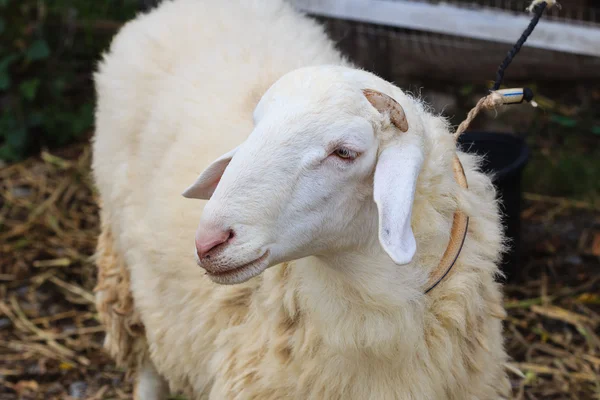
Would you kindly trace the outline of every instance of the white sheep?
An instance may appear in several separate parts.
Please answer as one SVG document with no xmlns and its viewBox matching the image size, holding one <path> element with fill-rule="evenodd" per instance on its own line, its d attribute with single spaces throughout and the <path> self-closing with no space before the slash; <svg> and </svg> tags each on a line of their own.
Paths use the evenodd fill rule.
<svg viewBox="0 0 600 400">
<path fill-rule="evenodd" d="M 504 242 L 491 179 L 477 170 L 478 158 L 458 151 L 446 121 L 391 84 L 344 61 L 320 26 L 281 0 L 173 0 L 127 24 L 117 36 L 95 75 L 98 98 L 92 168 L 101 199 L 102 230 L 97 251 L 98 276 L 97 305 L 107 332 L 105 346 L 117 362 L 137 374 L 136 398 L 164 400 L 169 392 L 182 392 L 194 399 L 495 399 L 507 397 L 511 391 L 504 367 L 507 358 L 502 340 L 502 294 L 494 279 Z M 433 290 L 426 292 L 445 272 L 457 252 L 461 251 L 450 273 Z M 461 187 L 460 161 L 464 167 L 469 189 Z M 461 250 L 462 231 L 469 216 L 468 233 Z"/>
</svg>

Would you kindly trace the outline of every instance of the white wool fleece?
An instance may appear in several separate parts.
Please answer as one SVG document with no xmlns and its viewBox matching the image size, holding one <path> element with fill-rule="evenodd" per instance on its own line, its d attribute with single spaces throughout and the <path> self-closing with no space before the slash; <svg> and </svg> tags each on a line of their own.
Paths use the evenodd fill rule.
<svg viewBox="0 0 600 400">
<path fill-rule="evenodd" d="M 507 399 L 511 389 L 503 366 L 507 359 L 501 333 L 504 314 L 500 286 L 495 282 L 503 241 L 496 195 L 490 179 L 479 171 L 477 157 L 459 153 L 470 188 L 463 191 L 453 179 L 451 164 L 456 148 L 446 120 L 430 114 L 422 103 L 374 75 L 354 68 L 344 60 L 319 25 L 298 13 L 282 0 L 171 0 L 127 24 L 116 37 L 95 75 L 98 98 L 92 168 L 101 199 L 103 227 L 98 265 L 101 271 L 118 270 L 127 286 L 106 281 L 98 293 L 99 306 L 125 293 L 133 298 L 131 312 L 144 328 L 139 335 L 119 324 L 121 314 L 106 306 L 99 309 L 108 331 L 106 345 L 113 356 L 134 354 L 128 365 L 139 370 L 137 391 L 150 400 L 166 398 L 167 386 L 194 399 Z M 269 266 L 234 286 L 214 283 L 194 260 L 194 234 L 203 217 L 236 224 L 236 240 L 221 261 L 233 265 L 269 249 Z M 458 206 L 470 217 L 469 233 L 452 274 L 426 296 L 421 290 L 440 259 L 448 241 L 453 214 Z M 394 98 L 404 108 L 410 128 L 402 140 L 387 118 L 368 104 L 360 89 L 377 90 Z M 388 228 L 395 241 L 386 244 L 381 194 L 386 194 L 391 211 L 405 216 L 405 224 Z M 343 144 L 361 153 L 353 163 L 330 158 L 329 151 Z M 212 200 L 187 199 L 180 195 L 212 164 L 196 196 Z M 402 168 L 394 180 L 389 168 Z M 377 167 L 385 174 L 378 187 Z M 225 161 L 215 166 L 213 162 L 223 156 Z M 125 268 L 114 268 L 117 259 Z"/>
</svg>

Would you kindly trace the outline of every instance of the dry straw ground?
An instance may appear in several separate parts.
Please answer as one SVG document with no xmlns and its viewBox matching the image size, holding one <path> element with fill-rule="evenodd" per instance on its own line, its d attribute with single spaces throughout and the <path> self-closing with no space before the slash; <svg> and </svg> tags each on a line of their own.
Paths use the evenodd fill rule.
<svg viewBox="0 0 600 400">
<path fill-rule="evenodd" d="M 52 154 L 46 153 L 21 163 L 0 168 L 0 399 L 130 399 L 131 386 L 102 351 L 102 329 L 97 320 L 93 303 L 95 272 L 91 259 L 98 230 L 98 217 L 93 187 L 89 174 L 90 148 L 80 145 Z M 507 344 L 515 366 L 524 371 L 524 378 L 514 377 L 515 397 L 523 399 L 600 399 L 600 212 L 597 207 L 587 203 L 527 194 L 523 213 L 525 254 L 520 277 L 506 287 L 506 303 L 509 313 L 506 323 Z"/>
</svg>

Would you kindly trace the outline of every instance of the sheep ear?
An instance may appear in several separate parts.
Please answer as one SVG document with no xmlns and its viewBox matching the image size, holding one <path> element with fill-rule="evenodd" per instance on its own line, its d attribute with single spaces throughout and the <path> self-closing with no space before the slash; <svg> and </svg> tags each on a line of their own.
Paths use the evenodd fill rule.
<svg viewBox="0 0 600 400">
<path fill-rule="evenodd" d="M 379 214 L 379 239 L 383 248 L 396 264 L 406 264 L 411 262 L 416 250 L 416 242 L 411 225 L 412 209 L 415 195 L 417 179 L 423 162 L 423 152 L 417 145 L 406 145 L 396 144 L 385 149 L 381 152 L 376 166 L 374 178 L 374 200 L 377 206 Z"/>
<path fill-rule="evenodd" d="M 209 200 L 216 188 L 225 170 L 238 148 L 237 146 L 236 148 L 218 158 L 209 165 L 199 176 L 194 183 L 185 190 L 182 194 L 184 197 L 205 200 Z"/>
</svg>

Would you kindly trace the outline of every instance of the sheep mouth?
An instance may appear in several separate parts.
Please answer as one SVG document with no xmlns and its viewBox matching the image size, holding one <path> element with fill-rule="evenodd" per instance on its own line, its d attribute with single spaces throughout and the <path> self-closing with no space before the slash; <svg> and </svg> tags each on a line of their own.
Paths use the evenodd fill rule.
<svg viewBox="0 0 600 400">
<path fill-rule="evenodd" d="M 231 269 L 211 272 L 207 271 L 208 277 L 215 283 L 226 285 L 230 285 L 242 283 L 247 281 L 263 272 L 268 266 L 268 261 L 269 251 L 267 250 L 262 256 L 250 262 Z"/>
</svg>

